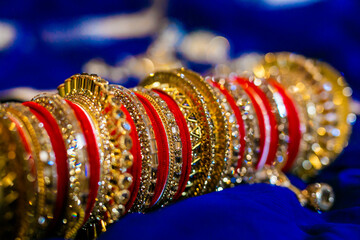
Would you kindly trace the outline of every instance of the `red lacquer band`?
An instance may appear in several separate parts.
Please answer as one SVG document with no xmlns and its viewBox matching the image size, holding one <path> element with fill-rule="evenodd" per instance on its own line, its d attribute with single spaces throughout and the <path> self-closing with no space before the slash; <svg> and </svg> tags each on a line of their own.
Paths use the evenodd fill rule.
<svg viewBox="0 0 360 240">
<path fill-rule="evenodd" d="M 129 210 L 133 205 L 136 199 L 140 187 L 141 177 L 142 159 L 141 155 L 140 142 L 138 136 L 138 135 L 135 124 L 130 114 L 124 106 L 122 104 L 121 109 L 124 113 L 127 121 L 131 127 L 130 137 L 132 138 L 132 143 L 133 143 L 132 147 L 130 151 L 132 153 L 133 157 L 133 164 L 128 170 L 127 168 L 127 172 L 131 174 L 133 178 L 133 182 L 129 188 L 130 194 L 130 198 L 125 207 L 126 207 L 126 212 L 130 211 Z"/>
<path fill-rule="evenodd" d="M 36 166 L 35 161 L 32 150 L 26 137 L 26 135 L 21 125 L 16 118 L 17 117 L 9 116 L 9 118 L 15 125 L 20 137 L 21 141 L 22 141 L 25 152 L 30 156 L 28 159 L 28 160 L 30 167 L 30 172 L 34 175 L 32 176 L 37 176 Z"/>
<path fill-rule="evenodd" d="M 245 149 L 246 144 L 245 135 L 246 135 L 244 122 L 242 118 L 242 115 L 233 97 L 227 90 L 227 89 L 217 82 L 211 81 L 209 81 L 210 84 L 215 87 L 219 89 L 226 99 L 230 105 L 235 115 L 237 122 L 239 125 L 238 129 L 239 133 L 240 146 L 238 163 L 236 169 L 239 169 L 242 165 Z"/>
<path fill-rule="evenodd" d="M 168 142 L 164 126 L 163 125 L 161 119 L 157 113 L 156 109 L 152 105 L 145 97 L 140 94 L 136 93 L 135 94 L 143 105 L 149 117 L 152 124 L 155 135 L 158 151 L 158 157 L 159 163 L 157 173 L 157 177 L 156 184 L 154 192 L 150 205 L 150 207 L 154 206 L 160 198 L 165 188 L 166 183 L 169 171 L 169 151 Z"/>
<path fill-rule="evenodd" d="M 72 101 L 65 100 L 68 104 L 74 111 L 75 115 L 81 126 L 87 145 L 88 158 L 90 167 L 89 188 L 89 192 L 85 214 L 84 224 L 88 219 L 96 201 L 99 186 L 100 176 L 100 155 L 98 149 L 98 145 L 95 134 L 94 128 L 89 117 L 85 111 L 85 110 L 76 104 L 71 102 Z"/>
<path fill-rule="evenodd" d="M 289 127 L 288 131 L 289 139 L 287 153 L 287 160 L 285 165 L 284 165 L 282 170 L 285 172 L 289 171 L 292 167 L 292 166 L 295 161 L 300 147 L 301 137 L 301 131 L 299 114 L 294 103 L 292 99 L 280 83 L 273 79 L 269 79 L 268 82 L 278 91 L 282 98 L 284 103 L 287 114 L 287 118 Z"/>
<path fill-rule="evenodd" d="M 44 107 L 34 102 L 26 102 L 22 104 L 30 108 L 30 110 L 38 119 L 44 126 L 45 129 L 49 136 L 53 149 L 55 156 L 56 162 L 58 183 L 57 184 L 57 194 L 56 205 L 54 215 L 54 219 L 53 226 L 59 222 L 62 218 L 63 214 L 65 213 L 64 209 L 67 198 L 68 186 L 69 180 L 69 176 L 67 160 L 67 156 L 65 144 L 63 140 L 62 134 L 57 122 L 49 111 Z"/>
<path fill-rule="evenodd" d="M 272 111 L 271 105 L 265 93 L 258 87 L 252 82 L 244 78 L 236 77 L 236 82 L 240 84 L 248 95 L 249 96 L 254 107 L 259 121 L 259 126 L 261 138 L 260 139 L 260 149 L 259 160 L 257 164 L 257 169 L 261 169 L 265 164 L 272 165 L 275 159 L 278 146 L 278 134 L 276 117 Z"/>
<path fill-rule="evenodd" d="M 183 159 L 181 176 L 180 177 L 178 190 L 173 199 L 175 200 L 180 198 L 182 194 L 186 187 L 189 177 L 191 170 L 192 155 L 192 150 L 190 134 L 185 118 L 177 104 L 175 100 L 167 94 L 161 90 L 153 89 L 152 91 L 158 93 L 160 97 L 164 100 L 173 114 L 175 118 L 177 124 L 179 128 L 180 136 L 182 144 L 182 161 Z"/>
</svg>

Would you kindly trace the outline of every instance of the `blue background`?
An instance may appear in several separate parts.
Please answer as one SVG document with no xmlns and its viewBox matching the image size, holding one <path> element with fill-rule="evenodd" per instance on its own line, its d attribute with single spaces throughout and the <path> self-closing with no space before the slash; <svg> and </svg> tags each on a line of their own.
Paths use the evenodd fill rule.
<svg viewBox="0 0 360 240">
<path fill-rule="evenodd" d="M 323 181 L 333 185 L 336 195 L 336 201 L 333 210 L 320 214 L 300 206 L 294 194 L 286 189 L 262 184 L 249 186 L 245 185 L 195 198 L 184 200 L 163 209 L 146 214 L 129 214 L 111 227 L 100 239 L 272 239 L 360 239 L 360 154 L 359 145 L 360 127 L 358 122 L 354 127 L 349 146 L 334 164 L 322 171 L 313 181 Z M 172 21 L 181 26 L 183 33 L 201 29 L 208 30 L 227 38 L 231 44 L 230 57 L 236 57 L 245 52 L 293 51 L 314 58 L 319 58 L 329 63 L 342 72 L 354 91 L 354 97 L 358 98 L 360 91 L 359 75 L 360 51 L 360 1 L 352 0 L 315 1 L 297 0 L 288 1 L 274 0 L 253 1 L 247 0 L 234 0 L 230 1 L 218 0 L 171 0 L 164 14 Z M 101 16 L 136 12 L 145 9 L 151 5 L 151 1 L 139 0 L 120 1 L 110 0 L 97 1 L 93 0 L 79 1 L 31 0 L 33 1 L 0 1 L 0 22 L 10 25 L 15 31 L 15 38 L 8 46 L 0 48 L 0 90 L 22 86 L 29 86 L 41 89 L 54 88 L 66 78 L 82 70 L 82 66 L 92 58 L 101 57 L 110 65 L 128 56 L 143 53 L 155 37 L 156 33 L 141 37 L 119 40 L 78 36 L 73 28 L 83 22 Z M 202 72 L 211 66 L 184 60 L 194 70 Z M 44 32 L 56 33 L 51 41 L 45 37 Z M 304 185 L 298 178 L 291 177 L 293 181 L 299 185 Z M 65 35 L 65 40 L 56 37 Z"/>
</svg>

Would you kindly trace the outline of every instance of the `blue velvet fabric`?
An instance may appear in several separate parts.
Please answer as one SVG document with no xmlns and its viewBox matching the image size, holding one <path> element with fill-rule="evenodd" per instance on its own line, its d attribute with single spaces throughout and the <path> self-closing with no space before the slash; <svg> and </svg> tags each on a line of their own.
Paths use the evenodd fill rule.
<svg viewBox="0 0 360 240">
<path fill-rule="evenodd" d="M 244 185 L 231 189 L 181 201 L 165 208 L 146 214 L 129 214 L 113 225 L 99 239 L 360 239 L 360 233 L 360 131 L 360 123 L 356 123 L 349 145 L 336 162 L 310 181 L 322 181 L 331 184 L 335 189 L 336 201 L 333 210 L 325 213 L 317 213 L 300 206 L 294 194 L 287 189 L 261 184 L 248 186 Z M 245 52 L 292 51 L 326 61 L 342 72 L 354 90 L 354 97 L 358 100 L 360 92 L 359 74 L 360 52 L 360 2 L 356 0 L 335 0 L 331 1 L 319 0 L 261 0 L 257 1 L 243 0 L 226 1 L 222 0 L 170 0 L 166 14 L 173 21 L 181 25 L 185 32 L 201 29 L 210 30 L 227 38 L 231 45 L 231 57 L 236 57 Z M 142 10 L 150 5 L 150 1 L 140 0 L 119 1 L 111 0 L 96 1 L 64 0 L 34 0 L 30 1 L 0 1 L 0 23 L 10 24 L 15 30 L 15 38 L 9 46 L 0 46 L 0 90 L 21 86 L 30 86 L 42 89 L 54 88 L 66 78 L 75 73 L 81 72 L 81 66 L 91 58 L 100 57 L 112 64 L 130 55 L 144 53 L 154 36 L 118 40 L 96 39 L 76 35 L 76 26 L 94 17 L 122 13 L 130 13 Z M 185 60 L 189 67 L 197 71 L 205 71 L 209 66 Z M 46 33 L 57 33 L 67 39 L 46 39 Z M 304 183 L 293 176 L 289 176 L 296 185 L 303 187 Z"/>
</svg>

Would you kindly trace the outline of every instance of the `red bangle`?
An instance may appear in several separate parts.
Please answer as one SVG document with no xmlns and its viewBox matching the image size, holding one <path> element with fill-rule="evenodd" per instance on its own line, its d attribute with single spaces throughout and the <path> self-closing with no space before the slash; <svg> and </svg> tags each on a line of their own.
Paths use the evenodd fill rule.
<svg viewBox="0 0 360 240">
<path fill-rule="evenodd" d="M 66 149 L 60 129 L 56 121 L 48 110 L 40 105 L 34 102 L 26 102 L 22 104 L 30 108 L 30 110 L 38 119 L 44 126 L 45 129 L 49 136 L 54 152 L 56 160 L 57 173 L 58 177 L 57 190 L 57 194 L 56 205 L 54 215 L 53 228 L 61 220 L 63 215 L 65 212 L 65 205 L 68 188 L 67 188 L 69 180 L 69 174 L 68 169 Z"/>
<path fill-rule="evenodd" d="M 212 81 L 208 81 L 209 83 L 220 90 L 222 94 L 223 94 L 230 105 L 235 115 L 237 122 L 239 125 L 238 132 L 239 130 L 240 146 L 238 163 L 236 169 L 236 170 L 240 168 L 242 165 L 245 149 L 246 144 L 245 135 L 246 135 L 244 122 L 242 118 L 242 115 L 233 97 L 227 90 L 227 89 L 217 82 Z"/>
<path fill-rule="evenodd" d="M 150 205 L 150 207 L 154 206 L 160 198 L 165 188 L 166 183 L 169 171 L 169 151 L 168 142 L 166 134 L 165 129 L 160 118 L 155 109 L 149 101 L 144 97 L 140 94 L 136 93 L 135 94 L 143 105 L 148 115 L 153 126 L 156 141 L 158 150 L 158 156 L 159 164 L 157 172 L 157 180 L 153 196 Z"/>
<path fill-rule="evenodd" d="M 244 78 L 236 77 L 236 81 L 241 85 L 250 98 L 254 106 L 257 115 L 259 120 L 259 127 L 261 136 L 260 141 L 260 155 L 259 160 L 257 164 L 257 169 L 260 169 L 266 164 L 271 166 L 276 156 L 276 152 L 278 147 L 278 137 L 277 122 L 270 103 L 264 92 L 252 82 Z"/>
<path fill-rule="evenodd" d="M 85 139 L 87 144 L 87 149 L 90 168 L 89 187 L 89 192 L 85 214 L 84 223 L 87 222 L 88 219 L 96 201 L 99 186 L 100 176 L 100 155 L 98 149 L 98 144 L 94 133 L 94 129 L 91 121 L 84 110 L 76 104 L 68 100 L 65 100 L 73 110 L 84 134 Z"/>
<path fill-rule="evenodd" d="M 37 175 L 35 162 L 34 160 L 32 151 L 28 141 L 27 141 L 25 133 L 21 125 L 16 118 L 17 117 L 9 116 L 9 118 L 15 125 L 20 137 L 22 144 L 23 142 L 24 149 L 28 155 L 29 154 L 31 157 L 29 158 L 30 172 L 34 175 L 32 176 L 36 176 Z"/>
<path fill-rule="evenodd" d="M 182 194 L 186 187 L 189 177 L 191 170 L 192 155 L 192 151 L 190 133 L 187 125 L 186 120 L 180 109 L 174 99 L 164 92 L 156 89 L 151 90 L 158 93 L 160 97 L 164 100 L 175 117 L 175 120 L 179 128 L 180 136 L 182 144 L 182 159 L 183 159 L 181 176 L 180 177 L 178 190 L 173 199 L 176 200 L 180 198 Z"/>
<path fill-rule="evenodd" d="M 124 106 L 122 104 L 121 109 L 124 113 L 126 116 L 126 121 L 130 124 L 131 128 L 130 136 L 132 140 L 133 145 L 131 150 L 129 151 L 132 153 L 133 157 L 133 165 L 126 171 L 131 174 L 133 178 L 133 182 L 129 188 L 130 196 L 130 198 L 126 205 L 126 209 L 125 212 L 129 211 L 133 205 L 137 197 L 140 186 L 141 178 L 142 160 L 140 146 L 140 142 L 138 136 L 138 135 L 135 124 L 130 114 Z"/>
<path fill-rule="evenodd" d="M 289 128 L 289 139 L 287 153 L 287 159 L 286 163 L 283 167 L 283 171 L 286 172 L 290 170 L 292 166 L 295 161 L 300 147 L 301 137 L 300 121 L 299 114 L 294 103 L 292 99 L 280 83 L 273 79 L 269 79 L 268 82 L 278 91 L 282 98 L 286 109 Z"/>
</svg>

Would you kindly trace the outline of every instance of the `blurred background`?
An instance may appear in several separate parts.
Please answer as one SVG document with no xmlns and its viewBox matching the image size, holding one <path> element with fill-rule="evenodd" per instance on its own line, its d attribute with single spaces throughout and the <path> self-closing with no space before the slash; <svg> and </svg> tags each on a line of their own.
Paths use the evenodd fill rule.
<svg viewBox="0 0 360 240">
<path fill-rule="evenodd" d="M 360 52 L 360 0 L 220 0 L 101 0 L 28 0 L 24 1 L 8 0 L 0 0 L 0 90 L 18 87 L 32 87 L 38 89 L 53 89 L 71 75 L 81 72 L 96 73 L 108 80 L 129 87 L 135 86 L 143 76 L 155 69 L 162 69 L 185 66 L 202 73 L 213 67 L 250 52 L 289 51 L 324 60 L 343 73 L 354 90 L 356 99 L 360 85 L 357 80 L 359 74 Z"/>
</svg>

